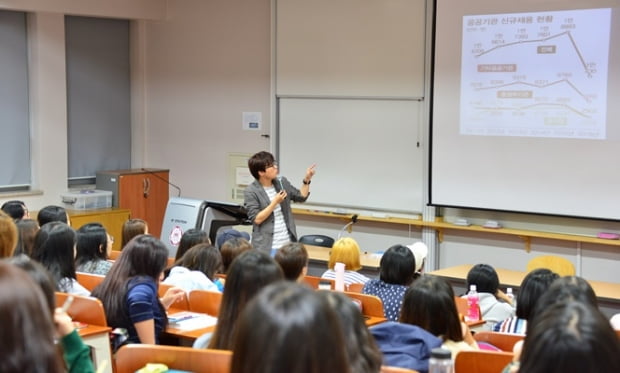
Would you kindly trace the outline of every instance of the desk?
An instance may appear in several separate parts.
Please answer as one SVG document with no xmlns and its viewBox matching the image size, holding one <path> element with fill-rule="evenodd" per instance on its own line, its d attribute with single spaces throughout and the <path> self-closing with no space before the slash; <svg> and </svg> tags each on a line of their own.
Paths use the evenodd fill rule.
<svg viewBox="0 0 620 373">
<path fill-rule="evenodd" d="M 308 252 L 309 258 L 311 260 L 327 263 L 329 260 L 329 256 L 332 249 L 324 247 L 304 244 Z M 370 270 L 377 271 L 379 270 L 380 256 L 373 254 L 362 253 L 360 256 L 360 262 L 363 267 Z"/>
<path fill-rule="evenodd" d="M 616 283 L 610 283 L 598 281 L 588 281 L 599 299 L 616 302 L 620 302 L 620 284 Z M 430 274 L 444 277 L 450 280 L 462 281 L 466 280 L 467 274 L 473 265 L 469 264 L 464 264 L 433 271 L 427 273 Z M 518 288 L 520 285 L 527 272 L 523 271 L 517 271 L 499 268 L 495 268 L 495 269 L 499 276 L 500 284 Z"/>
<path fill-rule="evenodd" d="M 95 369 L 97 369 L 98 365 L 104 361 L 108 361 L 103 372 L 108 373 L 112 373 L 113 362 L 112 358 L 109 333 L 112 329 L 108 327 L 92 325 L 87 325 L 76 330 L 81 337 L 86 345 L 90 346 L 94 351 L 94 357 L 93 361 Z"/>
</svg>

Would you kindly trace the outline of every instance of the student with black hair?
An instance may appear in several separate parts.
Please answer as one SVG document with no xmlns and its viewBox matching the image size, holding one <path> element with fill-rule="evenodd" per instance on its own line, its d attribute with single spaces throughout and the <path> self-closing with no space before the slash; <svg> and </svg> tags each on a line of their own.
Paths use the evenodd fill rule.
<svg viewBox="0 0 620 373">
<path fill-rule="evenodd" d="M 77 232 L 77 244 L 76 267 L 76 271 L 100 275 L 106 275 L 112 266 L 112 262 L 107 260 L 112 248 L 113 240 L 101 223 L 88 223 L 79 228 Z"/>
<path fill-rule="evenodd" d="M 499 288 L 499 278 L 497 273 L 493 267 L 487 264 L 476 264 L 469 271 L 467 277 L 467 290 L 472 285 L 476 285 L 476 289 L 479 297 L 479 305 L 481 313 L 481 318 L 486 321 L 483 330 L 493 330 L 495 324 L 513 316 L 515 312 L 510 299 Z M 466 298 L 466 295 L 462 297 Z"/>
<path fill-rule="evenodd" d="M 11 200 L 4 203 L 0 208 L 4 212 L 16 221 L 23 219 L 27 219 L 30 218 L 29 212 L 24 202 L 17 200 Z"/>
</svg>

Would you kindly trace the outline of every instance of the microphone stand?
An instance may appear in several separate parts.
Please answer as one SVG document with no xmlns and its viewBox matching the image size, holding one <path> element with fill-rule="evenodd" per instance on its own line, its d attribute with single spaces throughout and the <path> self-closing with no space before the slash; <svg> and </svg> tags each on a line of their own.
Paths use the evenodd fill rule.
<svg viewBox="0 0 620 373">
<path fill-rule="evenodd" d="M 342 236 L 345 230 L 349 233 L 353 232 L 352 231 L 352 226 L 357 222 L 358 216 L 359 215 L 355 214 L 351 216 L 351 221 L 346 224 L 341 230 L 338 236 L 338 238 L 339 240 Z"/>
<path fill-rule="evenodd" d="M 145 168 L 141 168 L 141 170 L 152 175 L 161 180 L 165 182 L 177 190 L 177 197 L 181 197 L 181 188 L 168 180 L 167 180 L 159 175 L 153 171 L 149 170 Z M 148 192 L 146 191 L 144 192 L 146 198 L 148 196 Z"/>
</svg>

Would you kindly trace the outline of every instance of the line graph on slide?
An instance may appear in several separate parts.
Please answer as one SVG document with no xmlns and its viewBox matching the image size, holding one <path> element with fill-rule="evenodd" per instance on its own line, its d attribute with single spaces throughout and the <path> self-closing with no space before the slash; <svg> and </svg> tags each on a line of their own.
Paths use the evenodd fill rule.
<svg viewBox="0 0 620 373">
<path fill-rule="evenodd" d="M 591 9 L 587 10 L 555 11 L 530 13 L 463 16 L 463 33 L 461 73 L 460 134 L 498 136 L 527 136 L 595 139 L 605 139 L 606 133 L 607 82 L 611 15 L 611 9 Z"/>
</svg>

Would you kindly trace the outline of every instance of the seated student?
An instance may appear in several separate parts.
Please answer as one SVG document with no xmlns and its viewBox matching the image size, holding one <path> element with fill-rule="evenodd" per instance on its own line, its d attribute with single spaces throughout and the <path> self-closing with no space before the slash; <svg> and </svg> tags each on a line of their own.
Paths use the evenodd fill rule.
<svg viewBox="0 0 620 373">
<path fill-rule="evenodd" d="M 23 219 L 27 219 L 30 218 L 29 212 L 24 202 L 16 200 L 12 200 L 4 203 L 0 208 L 4 212 L 16 221 Z"/>
<path fill-rule="evenodd" d="M 195 340 L 194 348 L 205 348 L 231 350 L 238 317 L 248 303 L 261 289 L 269 284 L 283 279 L 282 271 L 278 264 L 267 253 L 256 250 L 250 250 L 239 255 L 233 262 L 226 278 L 226 285 L 224 289 L 218 318 L 214 333 L 208 333 Z"/>
<path fill-rule="evenodd" d="M 175 261 L 177 261 L 192 247 L 198 244 L 206 243 L 211 244 L 210 240 L 207 234 L 204 230 L 191 228 L 193 229 L 189 229 L 182 234 L 181 239 L 179 243 L 175 257 Z"/>
<path fill-rule="evenodd" d="M 304 245 L 298 242 L 294 242 L 283 245 L 277 252 L 274 257 L 275 261 L 279 264 L 283 271 L 285 279 L 298 282 L 302 281 L 307 273 L 309 259 L 307 251 Z"/>
<path fill-rule="evenodd" d="M 36 220 L 30 219 L 22 219 L 17 221 L 16 224 L 18 231 L 18 240 L 17 245 L 14 252 L 14 257 L 22 254 L 26 255 L 30 257 L 32 254 L 32 249 L 34 244 L 34 240 L 35 236 L 39 229 L 39 226 Z"/>
<path fill-rule="evenodd" d="M 76 267 L 76 271 L 100 275 L 106 275 L 112 266 L 112 262 L 107 260 L 112 248 L 113 240 L 111 236 L 107 233 L 105 228 L 99 223 L 90 223 L 84 225 L 77 230 L 77 244 Z"/>
<path fill-rule="evenodd" d="M 143 234 L 148 234 L 148 224 L 142 219 L 133 218 L 128 220 L 124 222 L 122 229 L 121 251 L 125 247 L 128 242 L 134 237 Z"/>
<path fill-rule="evenodd" d="M 0 258 L 3 258 L 13 256 L 15 248 L 17 244 L 18 240 L 18 233 L 16 225 L 12 218 L 3 212 L 0 211 Z"/>
<path fill-rule="evenodd" d="M 12 265 L 25 271 L 29 276 L 39 287 L 42 291 L 51 315 L 56 326 L 56 335 L 61 337 L 59 342 L 62 346 L 64 360 L 67 366 L 67 371 L 71 373 L 94 372 L 94 368 L 92 362 L 90 354 L 90 349 L 83 341 L 78 333 L 70 316 L 60 308 L 56 308 L 55 290 L 56 286 L 48 271 L 38 263 L 23 254 L 6 260 Z"/>
<path fill-rule="evenodd" d="M 336 273 L 334 269 L 336 262 L 345 263 L 345 268 L 344 279 L 345 285 L 349 285 L 353 283 L 360 283 L 364 284 L 370 279 L 364 275 L 357 272 L 362 268 L 360 261 L 360 249 L 358 244 L 352 237 L 345 237 L 339 239 L 333 244 L 328 263 L 328 270 L 322 274 L 321 278 L 330 279 L 336 279 Z"/>
<path fill-rule="evenodd" d="M 149 235 L 140 235 L 133 238 L 126 246 L 101 284 L 94 289 L 92 295 L 100 299 L 104 307 L 108 324 L 114 328 L 123 328 L 127 330 L 128 337 L 126 343 L 137 343 L 158 344 L 160 335 L 167 325 L 166 309 L 174 302 L 184 297 L 184 290 L 174 287 L 169 289 L 161 299 L 158 296 L 158 284 L 167 262 L 168 248 L 158 239 Z"/>
<path fill-rule="evenodd" d="M 49 205 L 40 210 L 37 215 L 37 221 L 40 227 L 47 223 L 52 222 L 62 222 L 70 226 L 70 221 L 68 215 L 66 211 L 63 207 L 53 205 Z"/>
<path fill-rule="evenodd" d="M 375 342 L 374 338 L 367 328 L 359 306 L 355 303 L 347 296 L 339 292 L 333 291 L 318 291 L 317 294 L 321 297 L 325 298 L 328 303 L 336 313 L 340 321 L 348 355 L 350 368 L 352 372 L 361 373 L 376 373 L 380 371 L 382 360 L 382 355 Z"/>
<path fill-rule="evenodd" d="M 278 282 L 267 287 L 257 295 L 240 316 L 238 323 L 238 330 L 232 345 L 233 354 L 230 373 L 293 373 L 333 372 L 343 373 L 362 372 L 353 370 L 349 361 L 338 317 L 326 301 L 315 292 L 304 286 L 290 282 Z"/>
<path fill-rule="evenodd" d="M 219 248 L 222 256 L 222 273 L 226 274 L 228 271 L 233 260 L 239 255 L 244 252 L 252 249 L 252 246 L 248 239 L 236 237 L 231 239 L 226 240 Z"/>
<path fill-rule="evenodd" d="M 498 275 L 494 268 L 487 264 L 476 264 L 469 271 L 467 277 L 467 290 L 472 285 L 476 285 L 476 289 L 479 297 L 479 305 L 481 313 L 481 318 L 486 321 L 482 329 L 487 330 L 493 330 L 495 324 L 504 320 L 514 315 L 514 309 L 509 298 L 499 288 L 499 280 Z M 467 297 L 464 294 L 463 298 Z"/>
<path fill-rule="evenodd" d="M 65 223 L 55 221 L 44 224 L 35 236 L 35 241 L 33 247 L 32 258 L 40 263 L 49 271 L 57 285 L 59 291 L 84 296 L 89 296 L 90 292 L 79 283 L 76 278 L 75 257 L 76 234 L 74 230 Z"/>
<path fill-rule="evenodd" d="M 200 243 L 189 249 L 174 265 L 171 269 L 169 275 L 162 283 L 176 286 L 187 292 L 194 290 L 198 290 L 221 291 L 220 287 L 216 284 L 217 280 L 214 275 L 220 271 L 222 263 L 220 252 L 212 245 L 208 243 Z"/>
<path fill-rule="evenodd" d="M 6 262 L 0 262 L 0 316 L 2 323 L 0 330 L 0 371 L 4 373 L 39 372 L 61 373 L 66 371 L 58 352 L 54 341 L 56 332 L 49 306 L 40 288 L 24 271 Z"/>
<path fill-rule="evenodd" d="M 393 321 L 397 321 L 399 317 L 404 294 L 408 287 L 414 280 L 416 265 L 413 253 L 406 246 L 400 245 L 393 245 L 382 256 L 380 262 L 380 278 L 371 280 L 366 283 L 362 289 L 362 293 L 378 296 L 382 301 L 384 312 L 387 319 Z"/>
<path fill-rule="evenodd" d="M 550 306 L 534 317 L 528 326 L 528 332 L 524 341 L 520 361 L 512 370 L 525 373 L 581 373 L 620 372 L 620 342 L 605 316 L 596 308 L 590 304 L 575 300 L 566 299 Z"/>
<path fill-rule="evenodd" d="M 534 308 L 542 295 L 549 287 L 553 281 L 560 277 L 549 269 L 541 268 L 534 270 L 527 274 L 521 283 L 517 297 L 516 315 L 508 318 L 503 321 L 495 324 L 494 331 L 505 333 L 525 335 L 527 323 L 534 311 Z"/>
<path fill-rule="evenodd" d="M 442 346 L 452 351 L 453 359 L 460 350 L 477 350 L 478 346 L 466 324 L 460 320 L 456 306 L 453 289 L 445 279 L 437 276 L 425 275 L 416 280 L 406 292 L 404 298 L 399 322 L 418 326 L 443 340 Z"/>
<path fill-rule="evenodd" d="M 239 231 L 235 229 L 227 229 L 222 231 L 217 234 L 216 241 L 216 248 L 221 249 L 223 244 L 228 241 L 235 238 L 242 238 L 250 242 L 250 234 L 243 231 Z"/>
</svg>

